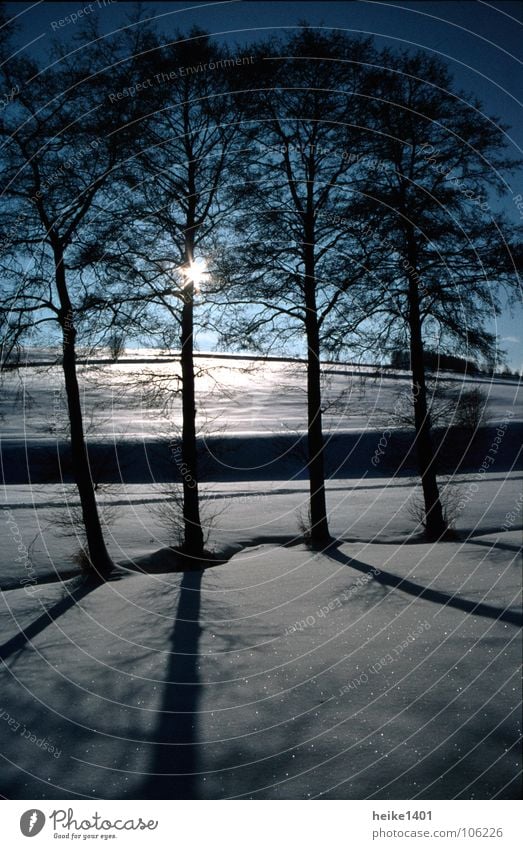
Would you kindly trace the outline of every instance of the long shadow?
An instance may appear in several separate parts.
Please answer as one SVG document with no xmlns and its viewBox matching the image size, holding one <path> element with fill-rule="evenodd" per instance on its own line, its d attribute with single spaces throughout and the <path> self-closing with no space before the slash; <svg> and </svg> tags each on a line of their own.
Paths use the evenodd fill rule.
<svg viewBox="0 0 523 849">
<path fill-rule="evenodd" d="M 397 588 L 410 595 L 432 602 L 461 610 L 465 612 L 506 622 L 519 626 L 523 626 L 523 614 L 513 611 L 480 602 L 476 602 L 423 586 L 407 579 L 382 570 L 377 575 L 373 567 L 340 552 L 337 547 L 344 541 L 336 541 L 324 549 L 323 553 L 332 559 L 344 565 L 348 565 L 361 572 L 373 575 L 374 580 L 383 585 Z"/>
<path fill-rule="evenodd" d="M 497 549 L 509 551 L 516 553 L 522 553 L 522 547 L 508 543 L 496 542 L 490 542 L 486 540 L 468 539 L 466 543 L 476 545 L 487 547 L 490 549 Z"/>
<path fill-rule="evenodd" d="M 0 659 L 4 661 L 13 654 L 23 649 L 30 641 L 44 630 L 78 602 L 104 583 L 99 579 L 89 579 L 85 580 L 76 588 L 46 611 L 27 627 L 23 629 L 15 636 L 0 646 Z"/>
<path fill-rule="evenodd" d="M 231 434 L 227 436 L 212 435 L 206 438 L 201 460 L 205 465 L 203 479 L 216 482 L 265 480 L 269 466 L 271 481 L 288 481 L 291 476 L 298 480 L 307 480 L 304 462 L 305 437 L 292 434 L 280 435 L 276 443 L 273 434 L 239 437 Z M 416 466 L 413 450 L 413 432 L 408 430 L 394 431 L 390 450 L 376 469 L 370 463 L 380 438 L 380 430 L 339 432 L 328 434 L 325 446 L 327 466 L 333 479 L 371 480 L 382 477 L 411 478 Z M 143 483 L 178 479 L 180 473 L 170 461 L 167 443 L 128 439 L 110 447 L 103 441 L 89 441 L 89 457 L 100 471 L 99 483 Z M 2 463 L 3 483 L 14 485 L 61 482 L 63 468 L 70 468 L 69 446 L 64 441 L 54 449 L 51 463 L 46 443 L 35 438 L 20 443 L 12 439 L 2 440 Z M 495 426 L 480 429 L 475 443 L 468 446 L 469 438 L 458 429 L 453 429 L 446 434 L 446 461 L 449 471 L 459 469 L 460 473 L 476 471 L 495 435 Z M 506 436 L 497 454 L 493 473 L 520 472 L 522 464 L 518 462 L 523 424 L 511 421 L 507 427 Z M 253 456 L 259 473 L 253 472 Z"/>
<path fill-rule="evenodd" d="M 201 688 L 198 671 L 198 648 L 201 629 L 199 623 L 202 571 L 185 571 L 183 575 L 178 606 L 171 638 L 171 650 L 159 724 L 156 733 L 155 753 L 150 777 L 143 788 L 144 798 L 159 799 L 198 799 L 197 780 L 197 711 Z"/>
<path fill-rule="evenodd" d="M 467 543 L 478 537 L 489 535 L 499 535 L 503 533 L 503 531 L 499 524 L 491 526 L 473 527 L 468 529 L 464 528 L 460 528 L 459 533 Z M 513 525 L 510 530 L 515 531 L 523 531 L 523 526 L 519 525 Z"/>
</svg>

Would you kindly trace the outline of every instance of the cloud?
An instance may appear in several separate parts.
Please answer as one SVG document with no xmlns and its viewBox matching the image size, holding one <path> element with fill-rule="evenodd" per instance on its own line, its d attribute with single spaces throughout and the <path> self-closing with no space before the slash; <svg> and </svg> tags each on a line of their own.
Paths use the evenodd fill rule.
<svg viewBox="0 0 523 849">
<path fill-rule="evenodd" d="M 513 336 L 504 336 L 506 337 L 502 337 L 501 341 L 503 342 L 507 342 L 512 344 L 516 344 L 520 343 L 521 340 L 517 337 Z"/>
</svg>

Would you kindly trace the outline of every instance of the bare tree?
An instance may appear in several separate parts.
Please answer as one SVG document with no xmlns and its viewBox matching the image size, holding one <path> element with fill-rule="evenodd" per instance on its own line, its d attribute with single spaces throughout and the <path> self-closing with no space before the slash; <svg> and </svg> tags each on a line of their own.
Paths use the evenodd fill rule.
<svg viewBox="0 0 523 849">
<path fill-rule="evenodd" d="M 70 426 L 70 441 L 75 481 L 78 489 L 92 570 L 100 576 L 107 575 L 113 565 L 106 547 L 95 496 L 86 444 L 77 369 L 77 344 L 80 327 L 89 335 L 98 298 L 82 258 L 100 213 L 97 204 L 104 192 L 108 192 L 118 163 L 132 134 L 123 130 L 118 138 L 110 131 L 122 125 L 122 115 L 118 105 L 108 109 L 100 100 L 114 78 L 106 68 L 93 69 L 91 52 L 87 45 L 80 56 L 52 56 L 48 67 L 25 59 L 13 58 L 2 66 L 1 85 L 17 89 L 18 95 L 0 115 L 0 158 L 2 166 L 0 221 L 3 302 L 0 314 L 3 359 L 23 340 L 33 339 L 35 331 L 42 330 L 46 343 L 55 340 L 57 328 L 61 338 L 62 364 Z"/>
<path fill-rule="evenodd" d="M 223 341 L 266 351 L 278 346 L 288 352 L 293 344 L 298 348 L 305 342 L 307 353 L 307 464 L 310 486 L 310 540 L 319 547 L 330 541 L 326 502 L 321 367 L 321 354 L 333 353 L 348 341 L 349 331 L 345 320 L 345 338 L 340 341 L 337 329 L 341 313 L 355 329 L 365 316 L 358 306 L 358 288 L 379 256 L 361 236 L 361 222 L 352 215 L 353 174 L 358 172 L 358 149 L 364 141 L 360 128 L 367 87 L 364 63 L 372 61 L 373 49 L 369 41 L 347 38 L 342 34 L 317 32 L 307 27 L 285 41 L 263 44 L 254 52 L 264 60 L 244 85 L 248 126 L 245 136 L 246 153 L 244 169 L 238 174 L 237 211 L 233 218 L 236 237 L 226 260 L 220 264 L 225 309 L 222 335 Z"/>
<path fill-rule="evenodd" d="M 504 216 L 490 211 L 491 191 L 507 188 L 503 177 L 518 164 L 507 156 L 503 134 L 505 128 L 483 114 L 479 102 L 456 91 L 445 65 L 438 58 L 385 51 L 381 57 L 374 81 L 375 96 L 369 116 L 369 127 L 375 134 L 367 158 L 363 160 L 362 191 L 356 212 L 367 222 L 369 238 L 379 237 L 387 256 L 373 285 L 381 291 L 381 303 L 374 315 L 381 345 L 394 347 L 406 343 L 410 354 L 417 455 L 424 498 L 427 536 L 435 541 L 444 535 L 447 525 L 443 515 L 436 475 L 437 454 L 432 439 L 424 358 L 425 347 L 439 346 L 443 351 L 456 351 L 466 356 L 477 353 L 488 356 L 497 343 L 487 327 L 491 318 L 500 311 L 500 288 L 517 286 L 517 270 L 521 265 L 521 249 L 515 243 L 515 231 Z"/>
<path fill-rule="evenodd" d="M 205 283 L 218 230 L 227 207 L 222 197 L 222 188 L 233 153 L 235 133 L 233 102 L 225 80 L 228 66 L 227 52 L 215 46 L 203 32 L 194 29 L 184 38 L 180 33 L 171 45 L 156 44 L 154 85 L 148 88 L 143 100 L 148 101 L 147 116 L 140 124 L 140 144 L 124 170 L 126 191 L 113 215 L 119 223 L 118 232 L 101 243 L 98 271 L 111 292 L 110 301 L 122 304 L 124 320 L 128 328 L 133 303 L 139 310 L 131 321 L 137 332 L 168 349 L 179 343 L 181 373 L 180 386 L 182 409 L 181 459 L 183 491 L 184 551 L 196 558 L 203 553 L 204 541 L 199 508 L 199 478 L 197 444 L 197 410 L 194 356 L 195 308 L 205 300 Z"/>
</svg>

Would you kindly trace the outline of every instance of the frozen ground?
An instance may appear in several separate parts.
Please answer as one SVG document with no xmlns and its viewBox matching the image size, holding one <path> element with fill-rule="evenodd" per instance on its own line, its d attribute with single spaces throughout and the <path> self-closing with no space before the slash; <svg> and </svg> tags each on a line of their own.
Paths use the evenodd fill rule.
<svg viewBox="0 0 523 849">
<path fill-rule="evenodd" d="M 455 504 L 456 543 L 422 544 L 409 508 L 416 496 L 410 468 L 389 471 L 400 443 L 390 439 L 385 460 L 372 470 L 369 462 L 406 375 L 363 380 L 340 367 L 329 390 L 331 399 L 347 388 L 347 398 L 327 413 L 327 431 L 340 437 L 329 456 L 328 508 L 335 546 L 314 555 L 300 544 L 300 515 L 304 516 L 308 492 L 298 445 L 288 452 L 288 439 L 304 428 L 304 401 L 295 369 L 276 362 L 255 373 L 236 361 L 223 367 L 217 384 L 202 376 L 207 433 L 228 435 L 227 452 L 203 485 L 203 517 L 209 528 L 211 549 L 233 555 L 228 563 L 199 572 L 174 573 L 168 546 L 176 541 L 161 512 L 169 486 L 143 474 L 148 465 L 135 447 L 168 437 L 166 423 L 128 388 L 135 365 L 110 366 L 102 384 L 85 374 L 86 403 L 96 440 L 128 440 L 129 481 L 100 486 L 99 497 L 111 552 L 121 567 L 108 585 L 82 586 L 73 556 L 78 547 L 75 491 L 70 483 L 25 483 L 32 454 L 63 437 L 63 402 L 59 372 L 29 369 L 7 376 L 3 404 L 2 468 L 5 476 L 2 527 L 0 639 L 4 667 L 0 712 L 0 752 L 3 757 L 1 794 L 10 798 L 318 798 L 513 798 L 519 793 L 520 625 L 522 472 L 515 423 L 522 420 L 517 384 L 489 384 L 491 426 L 465 464 L 446 484 Z M 487 474 L 479 471 L 500 423 L 511 421 Z M 172 364 L 142 365 L 171 374 Z"/>
</svg>

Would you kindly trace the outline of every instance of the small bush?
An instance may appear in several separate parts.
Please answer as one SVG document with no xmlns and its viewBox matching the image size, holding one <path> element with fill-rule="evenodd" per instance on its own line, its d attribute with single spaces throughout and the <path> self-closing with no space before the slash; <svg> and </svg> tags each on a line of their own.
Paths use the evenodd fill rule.
<svg viewBox="0 0 523 849">
<path fill-rule="evenodd" d="M 159 485 L 158 489 L 161 496 L 161 501 L 151 505 L 149 509 L 156 517 L 159 522 L 168 532 L 170 545 L 176 549 L 182 549 L 185 541 L 185 528 L 183 512 L 183 486 L 174 481 Z M 205 499 L 200 498 L 200 518 L 204 539 L 204 546 L 206 551 L 219 516 L 228 508 L 224 499 L 209 498 Z M 200 495 L 203 489 L 200 484 Z"/>
<path fill-rule="evenodd" d="M 310 544 L 312 541 L 312 522 L 310 510 L 310 506 L 306 508 L 299 508 L 296 514 L 297 520 L 298 530 L 305 540 L 306 544 Z"/>
<path fill-rule="evenodd" d="M 462 495 L 462 487 L 452 484 L 452 478 L 440 478 L 439 483 L 440 502 L 442 506 L 443 518 L 450 532 L 453 532 L 457 520 L 460 514 L 459 505 Z M 425 506 L 421 484 L 417 483 L 407 503 L 407 512 L 409 516 L 416 524 L 417 529 L 421 529 L 426 530 L 426 523 Z"/>
<path fill-rule="evenodd" d="M 109 338 L 108 345 L 110 355 L 114 360 L 118 360 L 122 356 L 125 351 L 125 337 L 123 333 L 119 333 L 114 331 Z"/>
<path fill-rule="evenodd" d="M 463 389 L 459 394 L 456 400 L 457 404 L 455 413 L 454 424 L 467 430 L 474 433 L 487 422 L 487 413 L 488 397 L 485 391 L 479 387 L 475 387 L 468 389 Z"/>
</svg>

